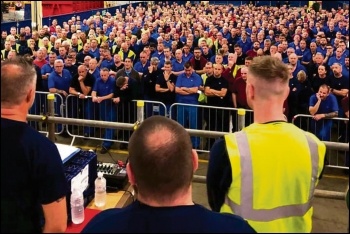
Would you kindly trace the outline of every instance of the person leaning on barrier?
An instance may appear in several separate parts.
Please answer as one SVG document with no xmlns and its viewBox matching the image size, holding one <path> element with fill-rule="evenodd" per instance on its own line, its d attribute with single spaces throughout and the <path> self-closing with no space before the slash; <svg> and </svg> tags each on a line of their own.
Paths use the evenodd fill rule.
<svg viewBox="0 0 350 234">
<path fill-rule="evenodd" d="M 116 87 L 113 100 L 114 103 L 117 104 L 118 122 L 127 123 L 135 123 L 136 121 L 135 104 L 132 100 L 137 100 L 139 96 L 139 90 L 140 90 L 138 81 L 131 77 L 123 76 L 119 76 L 116 80 Z M 122 135 L 122 141 L 128 141 L 131 134 L 131 130 L 121 130 L 119 131 Z M 120 146 L 120 149 L 127 149 L 127 144 L 122 143 Z"/>
<path fill-rule="evenodd" d="M 192 181 L 194 173 L 198 168 L 198 155 L 192 148 L 190 136 L 181 125 L 174 121 L 162 116 L 152 116 L 144 121 L 131 137 L 129 145 L 129 161 L 127 165 L 127 172 L 129 179 L 137 194 L 137 201 L 124 208 L 116 208 L 103 211 L 93 218 L 82 231 L 82 233 L 115 233 L 119 232 L 146 233 L 168 233 L 172 232 L 183 233 L 255 233 L 254 229 L 244 220 L 236 215 L 213 212 L 200 205 L 193 202 L 192 195 Z"/>
<path fill-rule="evenodd" d="M 333 123 L 331 119 L 324 119 L 329 118 L 337 117 L 339 109 L 338 104 L 336 98 L 330 91 L 330 87 L 324 84 L 320 86 L 318 92 L 310 97 L 309 102 L 309 111 L 312 116 L 311 124 L 311 128 L 319 139 L 325 141 L 330 141 L 331 135 L 332 123 Z"/>
<path fill-rule="evenodd" d="M 12 60 L 4 61 L 1 65 L 1 185 L 1 232 L 7 233 L 12 232 L 29 232 L 33 233 L 48 232 L 65 232 L 67 223 L 66 195 L 68 190 L 60 156 L 57 147 L 45 137 L 40 134 L 28 125 L 26 120 L 28 112 L 34 101 L 36 84 L 36 72 L 32 64 L 28 62 L 25 58 L 17 57 Z M 15 167 L 19 171 L 13 171 Z"/>
<path fill-rule="evenodd" d="M 311 232 L 313 209 L 311 203 L 315 187 L 318 183 L 323 166 L 326 147 L 315 135 L 304 131 L 292 124 L 286 122 L 283 113 L 283 103 L 289 94 L 288 81 L 288 67 L 277 58 L 269 56 L 262 56 L 253 58 L 252 64 L 248 68 L 246 93 L 248 104 L 254 111 L 254 123 L 240 131 L 226 135 L 215 143 L 211 148 L 207 176 L 207 191 L 210 207 L 215 211 L 234 213 L 243 217 L 258 232 Z"/>
<path fill-rule="evenodd" d="M 81 118 L 88 119 L 93 119 L 93 114 L 94 110 L 91 101 L 91 99 L 87 96 L 91 96 L 92 87 L 94 86 L 95 79 L 92 74 L 89 73 L 84 65 L 80 65 L 78 68 L 78 74 L 73 77 L 69 89 L 69 94 L 75 95 L 78 99 L 72 99 L 74 100 L 72 104 L 73 109 L 75 118 L 78 116 L 78 107 L 82 113 L 79 113 L 84 116 Z M 87 127 L 87 125 L 84 129 L 84 137 L 93 136 L 93 128 Z M 78 103 L 75 101 L 78 100 Z"/>
<path fill-rule="evenodd" d="M 115 79 L 109 75 L 109 70 L 106 68 L 102 68 L 100 71 L 100 78 L 97 79 L 94 84 L 91 95 L 92 97 L 92 102 L 97 103 L 98 105 L 100 119 L 104 121 L 115 122 L 116 120 L 116 114 L 115 109 L 113 105 L 112 99 L 115 91 Z M 108 140 L 113 139 L 114 129 L 106 128 L 105 130 L 104 139 L 106 139 L 102 144 L 100 153 L 103 154 L 107 153 L 111 146 L 112 146 L 113 142 Z"/>
</svg>

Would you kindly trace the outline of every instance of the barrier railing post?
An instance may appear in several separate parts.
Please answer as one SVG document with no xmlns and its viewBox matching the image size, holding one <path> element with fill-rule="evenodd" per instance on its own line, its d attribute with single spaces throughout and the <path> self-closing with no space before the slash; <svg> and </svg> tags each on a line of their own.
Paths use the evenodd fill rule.
<svg viewBox="0 0 350 234">
<path fill-rule="evenodd" d="M 48 105 L 48 116 L 54 116 L 54 101 L 55 97 L 54 94 L 49 94 L 47 95 Z M 53 142 L 55 142 L 55 123 L 48 122 L 48 138 Z"/>
<path fill-rule="evenodd" d="M 238 130 L 242 130 L 245 126 L 245 120 L 246 110 L 244 109 L 238 109 L 237 113 L 238 115 Z"/>
<path fill-rule="evenodd" d="M 144 101 L 137 101 L 137 122 L 138 120 L 141 124 L 144 120 Z"/>
<path fill-rule="evenodd" d="M 137 120 L 134 127 L 134 130 L 136 130 L 139 125 L 144 121 L 144 101 L 139 101 L 141 100 L 137 101 Z"/>
</svg>

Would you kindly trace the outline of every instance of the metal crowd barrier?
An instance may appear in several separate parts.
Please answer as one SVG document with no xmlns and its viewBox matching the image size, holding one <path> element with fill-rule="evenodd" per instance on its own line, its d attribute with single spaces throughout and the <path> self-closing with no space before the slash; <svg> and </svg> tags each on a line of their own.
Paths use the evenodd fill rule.
<svg viewBox="0 0 350 234">
<path fill-rule="evenodd" d="M 348 143 L 349 141 L 348 118 L 335 118 L 323 119 L 315 121 L 311 115 L 299 114 L 293 117 L 292 123 L 304 130 L 312 133 L 316 135 L 320 140 L 325 141 L 333 142 Z M 329 167 L 341 169 L 349 169 L 349 153 L 343 150 L 333 149 L 327 149 L 326 158 L 326 166 Z"/>
<path fill-rule="evenodd" d="M 169 116 L 167 106 L 160 102 L 145 100 L 144 103 L 143 112 L 145 118 L 155 115 L 163 115 L 175 120 L 181 124 L 187 129 L 193 131 L 192 142 L 194 147 L 200 152 L 209 152 L 210 149 L 216 138 L 220 137 L 227 133 L 237 131 L 253 122 L 253 110 L 245 110 L 245 113 L 239 113 L 239 108 L 227 108 L 212 106 L 183 104 L 181 103 L 175 103 L 169 107 Z M 136 112 L 136 100 L 115 104 L 110 100 L 106 100 L 100 103 L 93 103 L 91 97 L 80 99 L 74 95 L 68 95 L 65 99 L 59 94 L 54 94 L 54 111 L 51 115 L 75 119 L 82 119 L 95 121 L 114 122 L 134 124 L 137 118 Z M 81 125 L 75 121 L 65 125 L 59 124 L 55 125 L 55 134 L 61 134 L 66 128 L 66 132 L 73 137 L 71 144 L 72 146 L 76 138 L 86 138 L 103 141 L 110 141 L 114 142 L 127 143 L 131 134 L 131 130 L 120 130 L 114 131 L 113 129 L 91 126 L 91 122 Z M 325 142 L 348 142 L 348 130 L 345 118 L 332 118 L 331 121 L 333 125 L 328 136 L 323 133 L 324 138 L 318 137 Z M 336 168 L 349 169 L 347 162 L 349 160 L 348 152 L 338 149 L 328 148 L 326 158 L 326 166 Z M 297 126 L 306 131 L 312 132 L 318 135 L 320 128 L 324 127 L 321 119 L 319 126 L 312 127 L 313 121 L 311 115 L 296 115 L 292 122 Z M 36 100 L 29 113 L 44 116 L 48 114 L 48 103 L 46 95 L 50 92 L 36 92 Z M 29 124 L 34 127 L 40 132 L 48 134 L 48 124 L 46 123 L 29 121 Z M 205 135 L 198 134 L 201 130 L 205 130 Z M 240 124 L 239 120 L 244 120 Z"/>
<path fill-rule="evenodd" d="M 110 122 L 135 123 L 137 118 L 136 110 L 137 102 L 138 100 L 123 102 L 117 104 L 113 103 L 112 99 L 103 101 L 100 103 L 94 103 L 91 96 L 87 96 L 86 98 L 82 99 L 74 95 L 67 95 L 65 106 L 66 108 L 66 118 L 74 118 L 99 121 Z M 80 126 L 75 124 L 67 125 L 67 131 L 69 135 L 73 137 L 71 144 L 72 146 L 77 138 L 85 138 L 103 141 L 107 141 L 123 143 L 127 143 L 130 137 L 131 132 L 128 130 L 115 130 L 107 128 L 92 127 L 88 125 L 84 125 Z M 150 101 L 142 100 L 144 104 L 144 109 L 143 111 L 145 118 L 155 115 L 166 115 L 167 109 L 163 103 L 155 101 Z"/>
<path fill-rule="evenodd" d="M 52 94 L 49 92 L 46 92 L 36 91 L 35 100 L 32 107 L 30 108 L 29 113 L 29 114 L 36 115 L 41 115 L 45 116 L 49 113 L 48 106 L 48 94 Z M 64 110 L 64 105 L 63 98 L 60 94 L 54 93 L 52 93 L 54 96 L 54 103 L 53 101 L 54 109 L 54 115 L 57 116 L 63 116 Z M 39 122 L 29 121 L 28 124 L 40 132 L 45 134 L 48 135 L 48 131 L 49 132 L 47 123 L 43 122 Z M 55 128 L 55 134 L 61 134 L 64 130 L 61 125 L 56 125 Z"/>
<path fill-rule="evenodd" d="M 203 105 L 196 105 L 179 103 L 175 103 L 170 106 L 169 118 L 170 118 L 178 122 L 183 126 L 188 129 L 194 129 L 211 131 L 215 131 L 225 133 L 234 132 L 241 129 L 239 122 L 238 113 L 239 108 L 233 108 L 213 106 Z M 192 140 L 193 147 L 197 149 L 197 151 L 202 152 L 208 152 L 215 141 L 217 137 L 216 138 L 207 136 L 199 138 L 194 136 Z M 243 126 L 248 125 L 253 122 L 253 110 L 246 110 L 244 114 L 244 122 Z"/>
<path fill-rule="evenodd" d="M 134 124 L 130 123 L 120 123 L 116 122 L 100 121 L 80 119 L 67 118 L 61 117 L 56 117 L 54 114 L 54 96 L 52 93 L 48 99 L 49 103 L 48 104 L 49 111 L 47 116 L 33 115 L 29 114 L 27 118 L 29 121 L 33 121 L 40 122 L 45 121 L 49 126 L 49 138 L 53 141 L 55 141 L 54 135 L 55 131 L 54 126 L 56 124 L 75 125 L 80 126 L 85 126 L 103 128 L 109 128 L 114 129 L 131 131 L 136 129 L 138 125 L 143 121 L 144 115 L 144 105 L 143 101 L 137 101 L 137 120 Z M 204 137 L 220 137 L 226 134 L 226 132 L 211 131 L 207 131 L 195 129 L 186 129 L 191 136 Z M 334 199 L 345 199 L 345 193 L 338 192 L 332 191 L 321 190 L 315 189 L 315 196 Z M 331 150 L 335 149 L 338 150 L 349 151 L 349 144 L 345 143 L 333 142 L 329 142 L 325 141 L 326 148 Z M 207 177 L 203 176 L 195 175 L 193 180 L 194 182 L 205 183 Z M 243 117 L 242 113 L 238 113 L 239 123 L 244 123 Z M 237 126 L 241 129 L 245 125 Z"/>
</svg>

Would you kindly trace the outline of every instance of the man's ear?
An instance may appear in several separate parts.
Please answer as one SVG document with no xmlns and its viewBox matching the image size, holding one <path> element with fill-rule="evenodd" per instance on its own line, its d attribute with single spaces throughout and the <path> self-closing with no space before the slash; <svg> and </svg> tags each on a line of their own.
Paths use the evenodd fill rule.
<svg viewBox="0 0 350 234">
<path fill-rule="evenodd" d="M 251 83 L 247 83 L 246 90 L 247 99 L 248 105 L 251 106 L 249 107 L 253 109 L 252 102 L 255 98 L 255 88 Z"/>
<path fill-rule="evenodd" d="M 288 97 L 290 92 L 290 87 L 288 86 L 284 94 L 284 99 L 285 101 Z"/>
<path fill-rule="evenodd" d="M 193 172 L 195 172 L 198 168 L 198 155 L 196 151 L 197 150 L 192 149 L 192 154 L 193 168 Z"/>
<path fill-rule="evenodd" d="M 127 163 L 126 167 L 126 171 L 128 176 L 129 182 L 131 185 L 135 185 L 136 183 L 131 167 L 129 163 Z"/>
<path fill-rule="evenodd" d="M 27 92 L 26 102 L 30 104 L 31 107 L 33 103 L 34 103 L 35 95 L 35 89 L 30 89 L 28 93 Z"/>
</svg>

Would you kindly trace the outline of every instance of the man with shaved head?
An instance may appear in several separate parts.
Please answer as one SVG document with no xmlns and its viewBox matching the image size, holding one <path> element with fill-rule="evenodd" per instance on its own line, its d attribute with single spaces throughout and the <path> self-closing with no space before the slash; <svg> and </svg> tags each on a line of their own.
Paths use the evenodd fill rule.
<svg viewBox="0 0 350 234">
<path fill-rule="evenodd" d="M 87 96 L 91 96 L 91 91 L 94 84 L 95 79 L 92 74 L 89 73 L 87 69 L 83 64 L 78 67 L 78 73 L 72 79 L 69 89 L 69 93 L 76 96 L 71 98 L 70 103 L 74 113 L 74 117 L 77 117 L 77 112 L 78 110 L 77 105 L 83 112 L 83 119 L 92 119 L 93 115 L 93 110 L 92 105 L 91 98 L 86 98 Z M 93 136 L 93 128 L 88 127 L 84 127 L 84 137 Z"/>
</svg>

